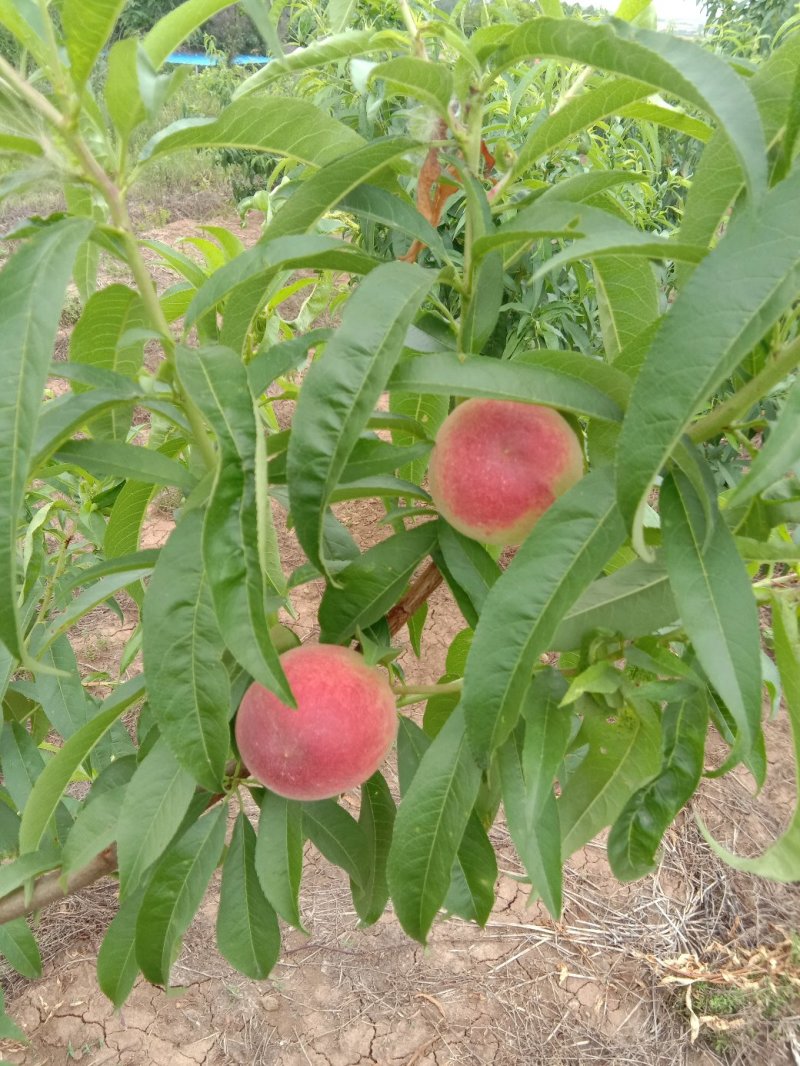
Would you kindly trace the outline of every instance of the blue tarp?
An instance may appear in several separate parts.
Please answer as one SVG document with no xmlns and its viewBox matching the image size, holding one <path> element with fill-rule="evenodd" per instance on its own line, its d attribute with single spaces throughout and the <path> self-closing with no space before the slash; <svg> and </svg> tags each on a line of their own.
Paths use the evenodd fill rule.
<svg viewBox="0 0 800 1066">
<path fill-rule="evenodd" d="M 213 67 L 226 60 L 214 56 L 210 56 L 204 53 L 189 54 L 183 53 L 173 53 L 168 57 L 167 62 L 176 65 L 189 65 L 199 67 Z M 270 62 L 270 57 L 264 56 L 238 55 L 232 58 L 232 63 L 239 66 L 252 65 L 262 66 Z"/>
</svg>

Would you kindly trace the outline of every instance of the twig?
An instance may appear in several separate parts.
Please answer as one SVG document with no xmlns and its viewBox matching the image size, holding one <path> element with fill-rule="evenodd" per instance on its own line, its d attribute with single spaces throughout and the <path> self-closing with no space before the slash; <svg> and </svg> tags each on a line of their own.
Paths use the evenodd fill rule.
<svg viewBox="0 0 800 1066">
<path fill-rule="evenodd" d="M 116 870 L 117 866 L 117 854 L 115 845 L 111 845 L 102 852 L 83 868 L 68 876 L 65 884 L 61 871 L 54 871 L 43 876 L 36 881 L 32 895 L 27 900 L 25 888 L 21 888 L 0 900 L 0 925 L 4 923 L 42 909 L 81 890 L 94 882 Z"/>
<path fill-rule="evenodd" d="M 443 577 L 435 563 L 430 562 L 409 589 L 403 598 L 388 612 L 387 618 L 390 634 L 396 634 L 428 599 L 435 589 L 442 583 Z"/>
</svg>

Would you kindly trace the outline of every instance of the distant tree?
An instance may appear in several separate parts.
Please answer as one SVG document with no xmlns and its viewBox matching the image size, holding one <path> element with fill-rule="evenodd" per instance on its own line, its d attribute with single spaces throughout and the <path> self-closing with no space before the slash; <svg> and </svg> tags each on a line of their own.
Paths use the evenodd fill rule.
<svg viewBox="0 0 800 1066">
<path fill-rule="evenodd" d="M 797 0 L 702 0 L 702 6 L 706 14 L 706 31 L 712 35 L 721 36 L 720 30 L 736 31 L 725 35 L 725 40 L 730 44 L 747 41 L 759 52 L 768 52 L 776 33 L 784 23 L 800 10 Z"/>
</svg>

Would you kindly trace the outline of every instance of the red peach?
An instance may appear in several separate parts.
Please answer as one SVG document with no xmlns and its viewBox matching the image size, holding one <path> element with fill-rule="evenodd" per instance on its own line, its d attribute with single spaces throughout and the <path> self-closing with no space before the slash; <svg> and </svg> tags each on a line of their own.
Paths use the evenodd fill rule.
<svg viewBox="0 0 800 1066">
<path fill-rule="evenodd" d="M 394 695 L 385 677 L 377 668 L 367 665 L 362 656 L 344 646 L 308 644 L 282 654 L 281 662 L 298 706 L 292 710 L 262 686 L 254 682 L 244 695 L 236 719 L 235 730 L 238 749 L 251 774 L 276 794 L 295 800 L 308 801 L 333 797 L 366 781 L 382 764 L 397 735 L 397 717 Z"/>
<path fill-rule="evenodd" d="M 566 420 L 554 409 L 521 402 L 471 398 L 457 407 L 439 428 L 429 467 L 430 493 L 439 512 L 455 528 L 472 539 L 495 545 L 519 545 L 553 502 L 583 476 L 583 456 L 579 439 Z"/>
</svg>

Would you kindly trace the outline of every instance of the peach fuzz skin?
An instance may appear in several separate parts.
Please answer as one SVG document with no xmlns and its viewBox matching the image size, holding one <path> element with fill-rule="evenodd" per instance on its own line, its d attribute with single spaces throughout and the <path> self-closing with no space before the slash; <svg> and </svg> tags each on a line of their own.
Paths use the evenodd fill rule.
<svg viewBox="0 0 800 1066">
<path fill-rule="evenodd" d="M 296 711 L 286 706 L 276 696 L 255 682 L 242 699 L 235 723 L 236 739 L 240 754 L 250 773 L 270 790 L 289 799 L 308 801 L 333 797 L 366 781 L 382 764 L 395 739 L 398 726 L 394 695 L 383 673 L 365 663 L 362 656 L 345 647 L 333 645 L 304 645 L 284 653 L 280 660 L 297 703 Z"/>
<path fill-rule="evenodd" d="M 481 542 L 500 546 L 520 544 L 552 503 L 583 476 L 583 456 L 580 441 L 571 427 L 557 411 L 541 406 L 513 401 L 469 399 L 457 407 L 439 428 L 429 467 L 429 491 L 439 512 L 458 532 Z"/>
</svg>

